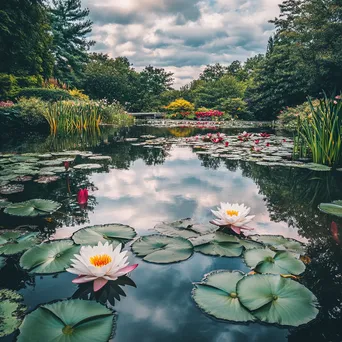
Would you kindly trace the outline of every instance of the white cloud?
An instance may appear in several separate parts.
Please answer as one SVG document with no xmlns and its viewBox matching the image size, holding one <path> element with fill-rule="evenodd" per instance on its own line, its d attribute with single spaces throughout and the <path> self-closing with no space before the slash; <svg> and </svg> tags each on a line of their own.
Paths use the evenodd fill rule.
<svg viewBox="0 0 342 342">
<path fill-rule="evenodd" d="M 234 60 L 238 59 L 242 61 L 255 54 L 264 52 L 268 39 L 272 32 L 274 26 L 267 21 L 278 15 L 279 11 L 278 4 L 281 0 L 218 0 L 210 1 L 186 0 L 85 0 L 84 5 L 90 7 L 92 20 L 94 21 L 93 38 L 99 43 L 93 47 L 94 51 L 105 52 L 114 57 L 126 55 L 138 70 L 150 64 L 156 66 L 163 67 L 175 73 L 175 88 L 187 83 L 198 76 L 206 64 L 217 63 L 228 64 Z"/>
</svg>

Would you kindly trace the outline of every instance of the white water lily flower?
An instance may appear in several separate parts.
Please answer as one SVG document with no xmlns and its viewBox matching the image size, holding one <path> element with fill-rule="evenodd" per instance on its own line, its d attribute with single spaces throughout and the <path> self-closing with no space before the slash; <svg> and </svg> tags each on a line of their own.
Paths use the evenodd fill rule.
<svg viewBox="0 0 342 342">
<path fill-rule="evenodd" d="M 122 244 L 118 245 L 115 249 L 112 245 L 107 242 L 103 245 L 100 241 L 97 246 L 83 246 L 80 250 L 80 254 L 76 254 L 74 255 L 76 259 L 70 259 L 73 263 L 70 268 L 65 270 L 71 273 L 76 274 L 79 276 L 72 282 L 78 284 L 94 281 L 94 292 L 99 291 L 109 281 L 113 281 L 126 274 L 134 270 L 139 265 L 137 264 L 129 266 L 127 259 L 127 251 L 121 252 Z"/>
<path fill-rule="evenodd" d="M 219 226 L 230 226 L 231 229 L 238 234 L 240 234 L 242 229 L 253 230 L 244 226 L 251 221 L 255 216 L 247 216 L 251 210 L 243 204 L 239 204 L 221 203 L 217 211 L 212 210 L 212 212 L 218 219 L 213 220 L 212 223 Z"/>
</svg>

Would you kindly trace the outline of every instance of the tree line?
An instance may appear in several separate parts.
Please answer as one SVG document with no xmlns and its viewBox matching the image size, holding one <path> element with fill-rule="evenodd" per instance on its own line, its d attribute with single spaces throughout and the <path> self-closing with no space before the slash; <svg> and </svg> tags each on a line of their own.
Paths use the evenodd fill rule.
<svg viewBox="0 0 342 342">
<path fill-rule="evenodd" d="M 276 29 L 269 41 L 265 53 L 249 58 L 245 61 L 234 61 L 229 65 L 208 65 L 197 79 L 178 90 L 172 88 L 174 75 L 162 68 L 148 66 L 141 72 L 136 71 L 126 57 L 122 56 L 111 58 L 106 54 L 90 53 L 90 49 L 95 43 L 88 38 L 92 28 L 88 9 L 82 8 L 81 0 L 53 0 L 49 2 L 42 0 L 7 0 L 0 3 L 0 73 L 12 74 L 18 76 L 38 75 L 45 79 L 53 77 L 67 86 L 81 89 L 93 99 L 117 100 L 130 111 L 142 111 L 159 110 L 179 97 L 191 102 L 198 108 L 216 109 L 238 115 L 243 119 L 275 119 L 279 112 L 288 106 L 298 105 L 306 100 L 307 96 L 320 97 L 323 89 L 327 92 L 341 91 L 342 87 L 342 6 L 341 0 L 285 0 L 280 5 L 280 15 L 271 21 Z"/>
</svg>

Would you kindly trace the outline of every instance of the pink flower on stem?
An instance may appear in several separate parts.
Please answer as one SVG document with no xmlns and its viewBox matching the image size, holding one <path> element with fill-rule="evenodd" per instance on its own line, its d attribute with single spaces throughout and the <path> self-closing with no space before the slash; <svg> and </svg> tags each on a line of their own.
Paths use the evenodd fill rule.
<svg viewBox="0 0 342 342">
<path fill-rule="evenodd" d="M 64 166 L 66 171 L 68 171 L 69 167 L 70 167 L 70 163 L 68 161 L 64 161 Z"/>
<path fill-rule="evenodd" d="M 225 143 L 225 147 L 229 147 L 229 142 L 227 140 Z"/>
<path fill-rule="evenodd" d="M 77 196 L 77 200 L 79 205 L 83 205 L 87 204 L 88 200 L 88 190 L 86 189 L 80 189 Z"/>
</svg>

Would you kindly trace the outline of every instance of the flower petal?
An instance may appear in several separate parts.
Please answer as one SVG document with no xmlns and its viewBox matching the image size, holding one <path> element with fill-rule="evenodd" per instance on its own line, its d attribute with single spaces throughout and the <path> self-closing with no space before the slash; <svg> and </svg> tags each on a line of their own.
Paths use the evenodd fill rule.
<svg viewBox="0 0 342 342">
<path fill-rule="evenodd" d="M 107 284 L 108 280 L 103 278 L 98 278 L 94 280 L 93 288 L 94 292 L 96 292 L 100 290 L 102 288 Z"/>
<path fill-rule="evenodd" d="M 130 265 L 123 268 L 119 270 L 119 271 L 115 274 L 119 277 L 131 272 L 138 267 L 138 264 L 133 264 L 135 265 Z"/>
</svg>

